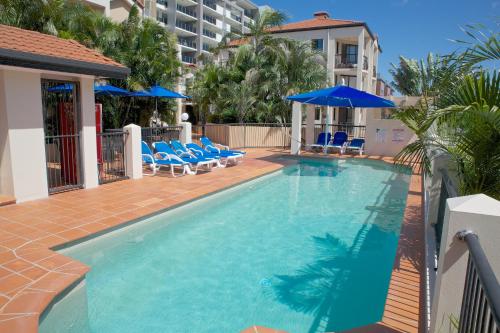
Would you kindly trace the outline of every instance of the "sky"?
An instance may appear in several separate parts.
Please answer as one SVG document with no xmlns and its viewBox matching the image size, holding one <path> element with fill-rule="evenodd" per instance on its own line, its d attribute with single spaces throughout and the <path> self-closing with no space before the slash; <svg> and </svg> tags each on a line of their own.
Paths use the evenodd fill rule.
<svg viewBox="0 0 500 333">
<path fill-rule="evenodd" d="M 461 46 L 449 40 L 463 40 L 467 39 L 461 28 L 468 24 L 484 24 L 499 32 L 500 27 L 494 22 L 500 22 L 500 0 L 253 0 L 258 5 L 268 5 L 287 14 L 290 22 L 312 18 L 313 12 L 327 10 L 332 18 L 359 20 L 366 22 L 374 34 L 378 34 L 381 47 L 383 52 L 379 58 L 379 71 L 382 77 L 390 82 L 391 77 L 388 71 L 391 63 L 397 63 L 400 55 L 410 58 L 422 59 L 430 52 L 437 54 L 448 54 Z"/>
</svg>

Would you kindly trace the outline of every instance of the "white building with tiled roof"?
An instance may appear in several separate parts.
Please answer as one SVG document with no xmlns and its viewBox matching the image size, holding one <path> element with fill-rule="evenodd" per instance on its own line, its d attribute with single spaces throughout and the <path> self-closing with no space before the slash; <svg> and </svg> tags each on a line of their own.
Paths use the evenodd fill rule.
<svg viewBox="0 0 500 333">
<path fill-rule="evenodd" d="M 277 37 L 282 37 L 302 41 L 311 42 L 313 48 L 324 51 L 327 61 L 327 67 L 330 84 L 334 85 L 343 83 L 352 87 L 375 94 L 377 85 L 377 74 L 378 60 L 381 49 L 378 38 L 373 33 L 365 22 L 330 18 L 328 12 L 316 12 L 312 19 L 290 23 L 271 29 L 271 33 Z M 332 114 L 331 124 L 362 125 L 366 124 L 366 112 L 361 109 L 352 110 L 345 108 L 336 108 Z M 318 108 L 315 113 L 317 123 L 321 122 L 327 112 Z M 236 40 L 231 42 L 234 47 L 243 44 L 246 40 Z"/>
</svg>

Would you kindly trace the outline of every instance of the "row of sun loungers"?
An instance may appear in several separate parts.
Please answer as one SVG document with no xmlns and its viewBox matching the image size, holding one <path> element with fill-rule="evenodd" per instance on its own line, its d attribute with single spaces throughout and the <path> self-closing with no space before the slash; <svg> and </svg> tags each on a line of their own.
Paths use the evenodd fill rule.
<svg viewBox="0 0 500 333">
<path fill-rule="evenodd" d="M 328 152 L 328 149 L 338 150 L 342 154 L 348 151 L 357 152 L 362 155 L 364 151 L 365 140 L 361 138 L 354 138 L 349 141 L 347 133 L 342 131 L 337 131 L 332 137 L 331 133 L 320 133 L 315 144 L 307 145 L 313 150 L 319 148 L 326 153 Z"/>
<path fill-rule="evenodd" d="M 169 168 L 173 177 L 176 177 L 175 169 L 180 169 L 182 175 L 195 175 L 198 171 L 200 167 L 208 171 L 215 167 L 226 167 L 229 163 L 236 164 L 242 159 L 245 154 L 243 151 L 231 150 L 226 146 L 215 144 L 207 137 L 201 137 L 202 146 L 194 143 L 190 143 L 185 145 L 178 140 L 173 140 L 168 143 L 164 141 L 154 142 L 151 147 L 144 141 L 142 141 L 142 158 L 143 164 L 151 168 L 153 176 L 162 167 Z"/>
</svg>

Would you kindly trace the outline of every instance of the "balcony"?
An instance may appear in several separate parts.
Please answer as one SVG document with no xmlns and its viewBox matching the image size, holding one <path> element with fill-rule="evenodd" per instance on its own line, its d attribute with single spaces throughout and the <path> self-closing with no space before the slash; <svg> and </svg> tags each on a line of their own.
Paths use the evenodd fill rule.
<svg viewBox="0 0 500 333">
<path fill-rule="evenodd" d="M 217 34 L 209 30 L 205 29 L 203 29 L 203 35 L 210 38 L 215 39 L 216 39 Z"/>
<path fill-rule="evenodd" d="M 189 32 L 196 33 L 196 27 L 195 27 L 191 24 L 184 22 L 180 21 L 176 21 L 176 27 L 184 30 Z"/>
<path fill-rule="evenodd" d="M 167 15 L 162 14 L 158 14 L 157 17 L 157 21 L 166 25 L 168 25 L 168 20 Z"/>
<path fill-rule="evenodd" d="M 232 13 L 230 14 L 230 18 L 231 18 L 236 21 L 241 23 L 242 21 L 242 20 L 241 16 L 238 16 Z"/>
<path fill-rule="evenodd" d="M 217 10 L 217 6 L 215 1 L 205 0 L 203 0 L 203 4 L 208 7 L 216 11 Z"/>
<path fill-rule="evenodd" d="M 194 49 L 198 48 L 196 42 L 187 39 L 181 38 L 178 39 L 178 44 L 180 45 Z"/>
<path fill-rule="evenodd" d="M 165 7 L 168 7 L 168 1 L 166 0 L 158 0 L 155 2 L 159 5 L 161 5 Z"/>
<path fill-rule="evenodd" d="M 212 47 L 208 44 L 207 43 L 203 43 L 202 48 L 202 50 L 207 52 L 211 52 Z"/>
<path fill-rule="evenodd" d="M 204 14 L 203 17 L 203 18 L 205 21 L 214 25 L 216 25 L 217 21 L 214 17 Z"/>
<path fill-rule="evenodd" d="M 193 10 L 187 7 L 185 7 L 181 5 L 177 4 L 176 9 L 177 7 L 177 10 L 185 14 L 194 18 L 197 18 L 196 11 Z"/>
<path fill-rule="evenodd" d="M 358 54 L 356 53 L 352 53 L 350 54 L 337 54 L 335 57 L 335 67 L 338 68 L 356 68 L 357 66 Z"/>
<path fill-rule="evenodd" d="M 367 72 L 368 68 L 368 60 L 367 56 L 363 56 L 363 70 L 366 70 Z"/>
<path fill-rule="evenodd" d="M 190 64 L 196 64 L 196 58 L 192 56 L 184 55 L 182 55 L 182 62 Z"/>
</svg>

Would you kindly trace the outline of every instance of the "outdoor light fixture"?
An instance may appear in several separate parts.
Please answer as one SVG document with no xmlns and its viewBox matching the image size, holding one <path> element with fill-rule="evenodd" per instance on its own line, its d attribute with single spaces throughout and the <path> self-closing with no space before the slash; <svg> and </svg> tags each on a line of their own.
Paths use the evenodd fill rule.
<svg viewBox="0 0 500 333">
<path fill-rule="evenodd" d="M 181 120 L 184 122 L 188 120 L 189 118 L 189 114 L 187 113 L 182 113 L 181 116 Z"/>
</svg>

